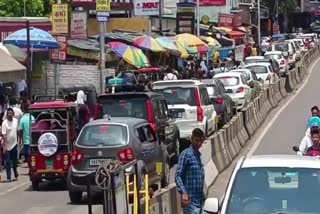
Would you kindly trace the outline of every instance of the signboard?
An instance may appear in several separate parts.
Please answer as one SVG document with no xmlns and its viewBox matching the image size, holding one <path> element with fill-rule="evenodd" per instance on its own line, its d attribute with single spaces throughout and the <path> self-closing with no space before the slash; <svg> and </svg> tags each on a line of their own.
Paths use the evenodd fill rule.
<svg viewBox="0 0 320 214">
<path fill-rule="evenodd" d="M 200 6 L 225 6 L 226 4 L 226 0 L 200 0 Z M 197 0 L 194 0 L 194 3 L 197 3 Z"/>
<path fill-rule="evenodd" d="M 233 28 L 233 19 L 234 15 L 232 14 L 219 13 L 218 18 L 219 27 L 224 27 Z"/>
<path fill-rule="evenodd" d="M 80 12 L 74 11 L 76 12 L 72 12 L 71 21 L 71 38 L 74 39 L 85 39 L 87 36 L 87 12 Z"/>
<path fill-rule="evenodd" d="M 60 49 L 52 50 L 51 53 L 51 60 L 54 62 L 62 62 L 66 61 L 67 55 L 67 38 L 66 36 L 62 36 L 58 35 L 60 36 L 54 36 L 55 40 L 56 39 L 60 46 Z"/>
<path fill-rule="evenodd" d="M 158 15 L 159 13 L 159 0 L 134 0 L 134 14 L 137 16 L 149 16 Z"/>
<path fill-rule="evenodd" d="M 111 0 L 96 0 L 96 11 L 99 12 L 110 12 L 111 8 L 110 3 L 111 5 Z"/>
<path fill-rule="evenodd" d="M 235 13 L 237 14 L 233 14 L 233 27 L 237 27 L 242 26 L 242 17 L 240 13 Z"/>
<path fill-rule="evenodd" d="M 177 14 L 176 18 L 177 34 L 183 33 L 187 33 L 194 34 L 195 30 L 195 4 L 193 3 L 177 3 Z"/>
<path fill-rule="evenodd" d="M 69 23 L 68 22 L 68 4 L 53 4 L 52 7 L 52 30 L 53 34 L 67 34 L 69 33 L 68 28 Z"/>
</svg>

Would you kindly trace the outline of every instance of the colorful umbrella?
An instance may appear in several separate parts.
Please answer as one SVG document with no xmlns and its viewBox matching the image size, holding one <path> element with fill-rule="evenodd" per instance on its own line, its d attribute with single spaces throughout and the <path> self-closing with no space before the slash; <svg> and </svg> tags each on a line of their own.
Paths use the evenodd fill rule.
<svg viewBox="0 0 320 214">
<path fill-rule="evenodd" d="M 2 43 L 0 43 L 0 49 L 4 50 L 6 53 L 18 61 L 22 62 L 26 60 L 27 56 L 27 54 L 22 50 L 18 47 L 14 45 L 9 44 L 5 45 Z"/>
<path fill-rule="evenodd" d="M 133 40 L 133 45 L 137 46 L 141 48 L 149 50 L 155 52 L 160 52 L 164 51 L 164 50 L 160 44 L 155 39 L 150 36 L 146 36 L 148 35 L 140 37 L 139 37 Z"/>
<path fill-rule="evenodd" d="M 174 55 L 176 55 L 180 56 L 181 53 L 178 48 L 175 44 L 174 41 L 167 37 L 160 37 L 156 38 L 156 40 L 162 47 L 166 49 L 171 53 Z"/>
<path fill-rule="evenodd" d="M 208 45 L 215 48 L 219 48 L 222 47 L 220 43 L 215 39 L 209 36 L 201 36 L 200 38 L 204 41 L 208 43 Z"/>
<path fill-rule="evenodd" d="M 150 66 L 149 60 L 148 59 L 141 50 L 135 47 L 127 45 L 121 42 L 109 42 L 108 44 L 111 49 L 120 57 L 126 61 L 128 63 L 138 68 L 146 68 Z"/>
<path fill-rule="evenodd" d="M 31 27 L 29 28 L 30 36 L 30 41 L 31 49 L 40 49 L 44 50 L 49 49 L 56 49 L 61 48 L 59 44 L 54 38 L 51 34 L 46 31 L 37 28 Z M 3 44 L 11 44 L 17 46 L 21 48 L 26 48 L 27 46 L 27 30 L 26 28 L 14 32 L 4 39 Z"/>
<path fill-rule="evenodd" d="M 200 46 L 207 46 L 206 43 L 201 40 L 201 39 L 194 35 L 186 33 L 182 33 L 184 34 L 180 34 L 176 35 L 176 38 L 179 39 L 183 40 L 189 47 Z"/>
</svg>

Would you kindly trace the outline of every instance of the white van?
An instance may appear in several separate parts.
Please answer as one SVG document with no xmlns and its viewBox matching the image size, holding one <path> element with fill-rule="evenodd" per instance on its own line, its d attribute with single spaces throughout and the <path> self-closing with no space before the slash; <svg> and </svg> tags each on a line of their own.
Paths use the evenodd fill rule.
<svg viewBox="0 0 320 214">
<path fill-rule="evenodd" d="M 199 128 L 205 132 L 206 136 L 213 132 L 217 130 L 217 114 L 214 108 L 214 106 L 209 100 L 209 96 L 205 84 L 197 80 L 172 80 L 170 81 L 158 81 L 153 83 L 153 88 L 156 93 L 162 94 L 166 98 L 171 117 L 176 118 L 176 123 L 179 129 L 180 133 L 180 138 L 185 139 L 190 139 L 192 132 L 194 128 Z"/>
</svg>

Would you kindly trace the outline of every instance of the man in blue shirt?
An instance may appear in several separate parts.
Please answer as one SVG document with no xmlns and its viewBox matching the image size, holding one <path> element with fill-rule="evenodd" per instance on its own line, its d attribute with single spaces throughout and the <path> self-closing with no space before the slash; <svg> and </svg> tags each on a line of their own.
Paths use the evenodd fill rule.
<svg viewBox="0 0 320 214">
<path fill-rule="evenodd" d="M 181 198 L 183 210 L 183 214 L 202 214 L 202 207 L 205 199 L 203 190 L 204 184 L 204 177 L 205 175 L 203 165 L 201 161 L 201 154 L 199 151 L 205 139 L 204 133 L 201 129 L 197 128 L 192 131 L 191 143 L 190 147 L 184 150 L 180 155 L 176 172 L 175 180 L 178 192 L 181 194 Z"/>
</svg>

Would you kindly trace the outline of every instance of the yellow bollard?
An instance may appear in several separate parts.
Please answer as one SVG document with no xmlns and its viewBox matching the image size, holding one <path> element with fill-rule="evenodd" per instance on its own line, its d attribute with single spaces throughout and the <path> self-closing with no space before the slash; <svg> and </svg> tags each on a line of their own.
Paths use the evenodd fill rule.
<svg viewBox="0 0 320 214">
<path fill-rule="evenodd" d="M 134 175 L 134 194 L 133 192 L 134 196 L 134 214 L 138 214 L 138 201 L 136 200 L 139 200 L 139 195 L 137 195 L 138 192 L 137 189 L 136 185 L 137 187 L 137 182 L 136 175 Z"/>
<path fill-rule="evenodd" d="M 149 214 L 149 199 L 150 201 L 149 194 L 149 185 L 148 174 L 146 174 L 145 177 L 145 214 Z"/>
</svg>

